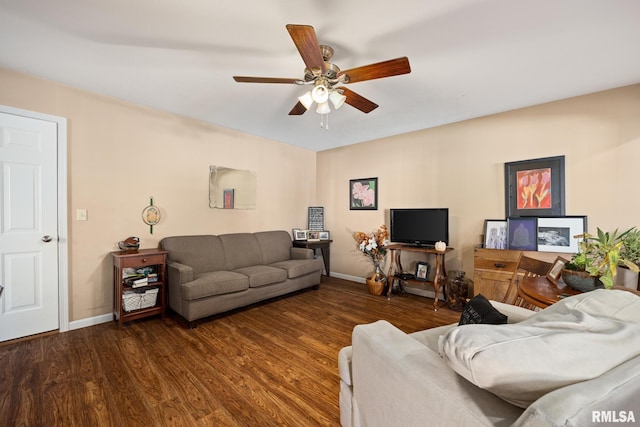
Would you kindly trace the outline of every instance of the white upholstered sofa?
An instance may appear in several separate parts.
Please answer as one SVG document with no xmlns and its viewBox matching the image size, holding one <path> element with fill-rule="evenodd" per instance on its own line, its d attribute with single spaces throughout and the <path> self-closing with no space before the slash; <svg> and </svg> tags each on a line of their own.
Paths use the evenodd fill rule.
<svg viewBox="0 0 640 427">
<path fill-rule="evenodd" d="M 378 426 L 572 426 L 619 425 L 640 423 L 640 297 L 629 292 L 610 290 L 600 290 L 565 299 L 544 310 L 534 312 L 518 307 L 492 302 L 496 309 L 509 317 L 509 323 L 504 325 L 452 325 L 406 334 L 385 321 L 355 326 L 351 345 L 339 351 L 340 395 L 340 419 L 343 427 Z"/>
</svg>

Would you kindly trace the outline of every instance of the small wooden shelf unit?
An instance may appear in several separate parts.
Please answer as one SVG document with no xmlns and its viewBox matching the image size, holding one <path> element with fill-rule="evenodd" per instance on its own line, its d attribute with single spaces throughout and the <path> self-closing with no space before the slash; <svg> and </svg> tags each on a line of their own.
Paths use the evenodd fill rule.
<svg viewBox="0 0 640 427">
<path fill-rule="evenodd" d="M 416 288 L 421 290 L 425 290 L 433 285 L 434 291 L 434 311 L 437 311 L 438 305 L 438 296 L 441 286 L 443 290 L 443 295 L 446 300 L 446 295 L 444 291 L 444 284 L 446 280 L 445 255 L 455 249 L 448 247 L 443 251 L 439 251 L 434 248 L 415 246 L 400 244 L 387 245 L 387 249 L 390 250 L 390 255 L 391 263 L 388 272 L 388 281 L 389 285 L 387 294 L 387 298 L 390 298 L 395 279 L 405 283 L 408 288 Z M 398 275 L 404 271 L 401 262 L 401 255 L 402 251 L 411 252 L 417 252 L 435 256 L 436 261 L 434 279 L 433 281 L 425 281 L 413 279 L 403 279 Z"/>
<path fill-rule="evenodd" d="M 122 328 L 123 323 L 129 321 L 159 314 L 164 318 L 166 307 L 166 265 L 167 251 L 159 249 L 141 249 L 135 252 L 123 251 L 112 252 L 114 270 L 113 274 L 114 280 L 114 312 L 113 310 L 114 321 L 118 321 L 118 327 Z M 123 274 L 123 268 L 132 268 L 139 269 L 146 267 L 152 267 L 157 275 L 157 281 L 148 284 L 134 289 L 142 291 L 157 288 L 159 289 L 155 305 L 151 307 L 130 311 L 125 311 L 123 307 L 123 291 L 133 289 L 124 285 Z"/>
</svg>

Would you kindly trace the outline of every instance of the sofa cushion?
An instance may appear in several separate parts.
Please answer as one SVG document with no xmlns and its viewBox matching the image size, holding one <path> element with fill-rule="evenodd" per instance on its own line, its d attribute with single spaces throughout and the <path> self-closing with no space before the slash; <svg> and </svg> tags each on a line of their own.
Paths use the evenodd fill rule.
<svg viewBox="0 0 640 427">
<path fill-rule="evenodd" d="M 323 267 L 322 261 L 319 259 L 308 259 L 304 260 L 291 260 L 279 262 L 270 265 L 273 267 L 276 267 L 284 270 L 288 273 L 288 278 L 295 278 L 303 276 L 315 272 L 322 271 Z"/>
<path fill-rule="evenodd" d="M 161 248 L 169 251 L 168 257 L 169 261 L 173 261 L 191 267 L 195 275 L 210 271 L 227 270 L 225 256 L 220 238 L 213 235 L 195 235 L 191 236 L 174 236 L 163 238 L 160 243 Z"/>
<path fill-rule="evenodd" d="M 469 300 L 462 313 L 458 325 L 475 324 L 502 324 L 507 323 L 508 318 L 497 310 L 482 294 L 479 294 Z"/>
<path fill-rule="evenodd" d="M 183 300 L 194 300 L 207 297 L 241 291 L 249 288 L 249 278 L 245 275 L 229 271 L 215 271 L 201 274 L 196 276 L 195 280 L 182 285 L 181 290 Z"/>
<path fill-rule="evenodd" d="M 629 292 L 602 289 L 567 298 L 533 315 L 517 324 L 499 325 L 487 325 L 479 324 L 454 327 L 441 337 L 439 343 L 439 353 L 452 369 L 465 378 L 480 387 L 488 390 L 512 404 L 525 408 L 540 397 L 558 388 L 595 378 L 622 363 L 640 354 L 640 297 Z"/>
<path fill-rule="evenodd" d="M 239 268 L 256 265 L 263 265 L 262 253 L 256 237 L 251 233 L 235 233 L 231 234 L 220 235 L 219 237 L 222 243 L 227 263 L 228 270 L 235 270 Z"/>
<path fill-rule="evenodd" d="M 291 254 L 292 242 L 291 237 L 287 231 L 280 230 L 278 231 L 274 231 L 258 232 L 254 234 L 262 253 L 262 259 L 264 264 L 269 265 L 274 263 L 291 259 Z"/>
<path fill-rule="evenodd" d="M 282 269 L 269 266 L 257 265 L 237 269 L 233 271 L 242 274 L 249 278 L 249 287 L 254 288 L 268 285 L 285 281 L 287 280 L 287 272 Z"/>
</svg>

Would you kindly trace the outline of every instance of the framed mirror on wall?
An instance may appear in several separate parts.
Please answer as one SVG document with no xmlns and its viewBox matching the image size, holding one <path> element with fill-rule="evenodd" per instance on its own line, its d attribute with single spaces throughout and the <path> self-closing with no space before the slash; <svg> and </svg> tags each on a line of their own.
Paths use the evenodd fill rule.
<svg viewBox="0 0 640 427">
<path fill-rule="evenodd" d="M 242 170 L 212 165 L 209 174 L 209 204 L 210 208 L 228 209 L 255 209 L 257 196 L 257 176 L 255 172 L 247 170 Z"/>
</svg>

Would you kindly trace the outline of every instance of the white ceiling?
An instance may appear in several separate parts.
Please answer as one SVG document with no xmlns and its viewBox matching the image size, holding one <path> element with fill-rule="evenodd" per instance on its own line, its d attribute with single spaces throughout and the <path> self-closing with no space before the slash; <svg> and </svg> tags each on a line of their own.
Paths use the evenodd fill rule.
<svg viewBox="0 0 640 427">
<path fill-rule="evenodd" d="M 98 93 L 152 107 L 305 148 L 318 151 L 640 82 L 640 0 L 399 0 L 395 2 L 364 0 L 236 0 L 229 2 L 206 0 L 0 0 L 0 66 Z M 320 42 L 334 47 L 333 62 L 343 70 L 403 56 L 410 58 L 411 74 L 351 84 L 349 88 L 381 106 L 367 115 L 348 105 L 329 115 L 330 130 L 320 129 L 320 116 L 312 110 L 301 116 L 287 115 L 307 86 L 235 83 L 232 75 L 303 78 L 304 64 L 284 25 L 291 23 L 313 25 Z"/>
</svg>

